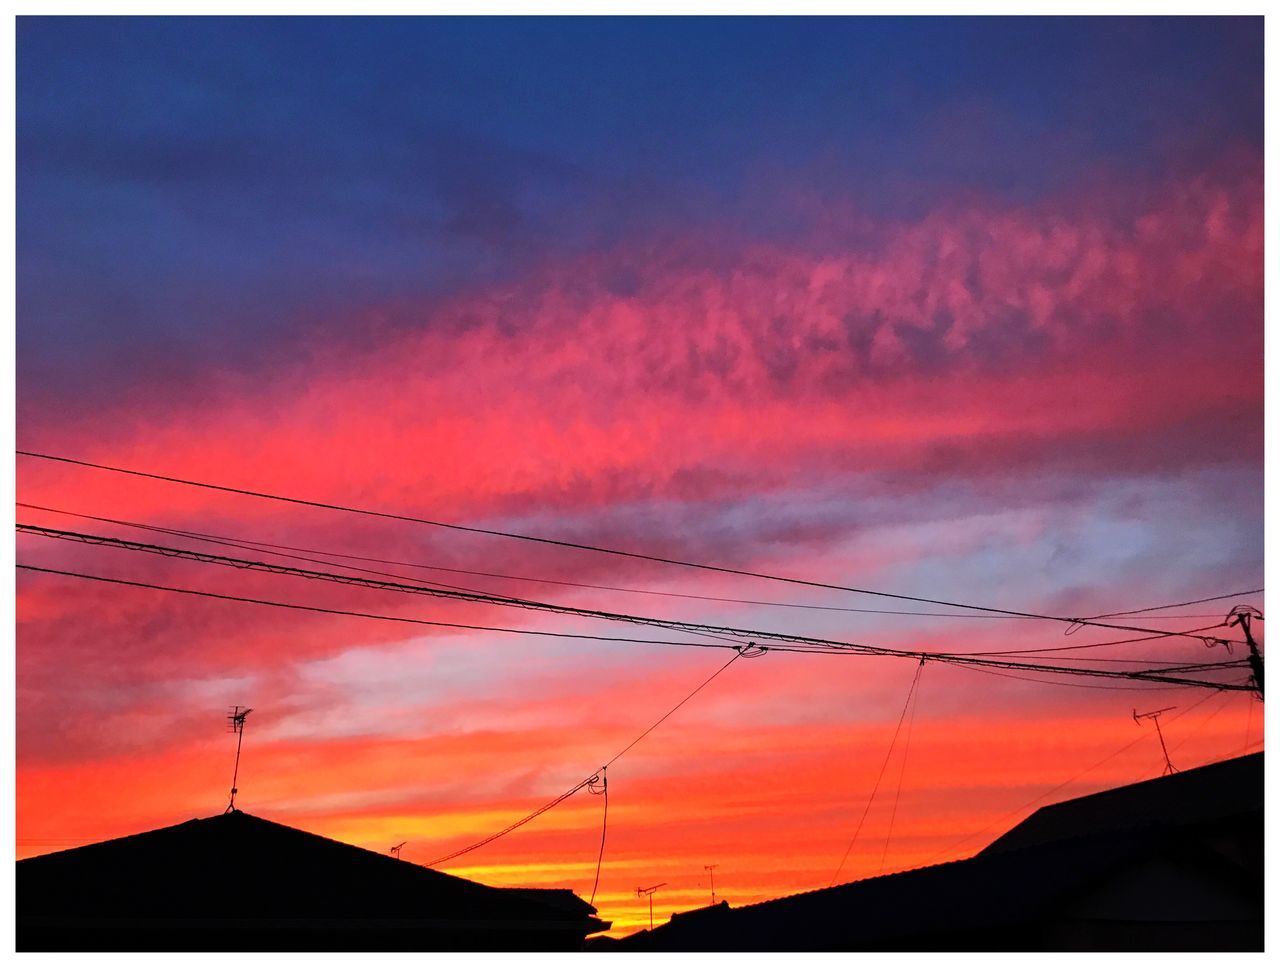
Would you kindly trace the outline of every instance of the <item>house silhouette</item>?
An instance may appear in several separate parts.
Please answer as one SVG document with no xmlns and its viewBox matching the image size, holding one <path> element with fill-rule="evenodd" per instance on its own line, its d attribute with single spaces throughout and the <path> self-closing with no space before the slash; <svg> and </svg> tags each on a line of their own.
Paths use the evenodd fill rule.
<svg viewBox="0 0 1280 968">
<path fill-rule="evenodd" d="M 597 910 L 568 890 L 494 888 L 236 811 L 17 862 L 17 949 L 130 951 L 351 950 L 580 950 L 585 936 L 610 926 L 594 916 Z"/>
<path fill-rule="evenodd" d="M 1042 807 L 970 859 L 883 876 L 734 909 L 726 903 L 673 915 L 667 924 L 620 939 L 593 939 L 587 947 L 625 950 L 708 951 L 1184 950 L 1263 951 L 1263 752 Z"/>
</svg>

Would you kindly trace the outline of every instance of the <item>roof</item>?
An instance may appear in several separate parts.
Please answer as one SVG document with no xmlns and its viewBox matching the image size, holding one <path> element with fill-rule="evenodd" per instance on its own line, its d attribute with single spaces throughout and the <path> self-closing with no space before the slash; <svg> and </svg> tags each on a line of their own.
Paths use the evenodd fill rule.
<svg viewBox="0 0 1280 968">
<path fill-rule="evenodd" d="M 1256 869 L 1197 856 L 1196 862 L 1246 911 L 1257 905 L 1260 937 L 1262 753 L 1222 764 L 1069 801 L 1040 811 L 973 858 L 853 882 L 734 909 L 724 903 L 674 916 L 666 925 L 623 938 L 622 948 L 673 950 L 911 950 L 1018 947 L 1036 944 L 1017 932 L 1043 918 L 1055 916 L 1090 887 L 1154 854 L 1178 850 L 1188 831 L 1228 822 L 1246 838 L 1256 836 L 1259 857 Z"/>
<path fill-rule="evenodd" d="M 981 854 L 990 854 L 1111 831 L 1133 830 L 1155 825 L 1186 825 L 1261 810 L 1263 801 L 1263 752 L 1256 753 L 1064 801 L 1040 809 L 986 847 Z"/>
<path fill-rule="evenodd" d="M 407 920 L 420 927 L 574 931 L 581 935 L 609 927 L 594 917 L 596 909 L 570 892 L 494 888 L 237 811 L 24 860 L 17 862 L 17 903 L 20 918 L 143 918 Z"/>
</svg>

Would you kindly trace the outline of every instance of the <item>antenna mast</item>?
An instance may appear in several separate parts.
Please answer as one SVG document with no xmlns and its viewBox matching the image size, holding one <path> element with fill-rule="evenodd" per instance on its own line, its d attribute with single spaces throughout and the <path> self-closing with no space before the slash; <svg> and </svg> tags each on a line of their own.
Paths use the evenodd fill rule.
<svg viewBox="0 0 1280 968">
<path fill-rule="evenodd" d="M 716 905 L 716 895 L 714 881 L 714 869 L 720 865 L 718 864 L 711 864 L 709 865 L 704 865 L 704 869 L 709 872 L 710 877 L 711 899 L 712 906 Z"/>
<path fill-rule="evenodd" d="M 650 930 L 653 931 L 653 894 L 661 887 L 666 886 L 666 881 L 647 888 L 637 888 L 637 896 L 647 896 L 649 900 L 649 910 Z"/>
<path fill-rule="evenodd" d="M 238 735 L 232 784 L 231 786 L 229 802 L 224 814 L 235 812 L 235 799 L 237 792 L 238 769 L 245 721 L 248 714 L 252 712 L 252 708 L 243 708 L 238 705 L 232 707 L 227 716 L 228 730 Z"/>
<path fill-rule="evenodd" d="M 401 859 L 401 849 L 408 843 L 407 842 L 402 842 L 389 848 L 389 853 L 394 856 L 397 860 Z"/>
<path fill-rule="evenodd" d="M 1141 725 L 1141 720 L 1146 719 L 1153 720 L 1165 760 L 1165 768 L 1162 775 L 1168 775 L 1178 772 L 1171 762 L 1167 747 L 1165 743 L 1159 721 L 1160 714 L 1178 708 L 1174 706 L 1164 708 L 1150 712 L 1139 714 L 1134 708 L 1133 717 L 1136 724 Z"/>
</svg>

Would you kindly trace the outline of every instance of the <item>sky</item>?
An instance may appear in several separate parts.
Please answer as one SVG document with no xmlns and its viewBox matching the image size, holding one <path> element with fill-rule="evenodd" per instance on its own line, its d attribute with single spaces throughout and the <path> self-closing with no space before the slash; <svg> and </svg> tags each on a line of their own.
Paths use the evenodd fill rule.
<svg viewBox="0 0 1280 968">
<path fill-rule="evenodd" d="M 19 19 L 17 31 L 17 439 L 20 448 L 236 487 L 847 586 L 1055 615 L 1084 617 L 1262 587 L 1262 18 L 432 19 Z M 225 807 L 235 747 L 222 719 L 231 704 L 250 705 L 237 805 L 265 817 L 426 864 L 509 824 L 592 773 L 731 658 L 732 652 L 483 632 L 293 611 L 20 571 L 17 581 L 17 850 L 21 857 L 217 813 Z M 775 653 L 737 662 L 609 768 L 609 820 L 596 904 L 621 934 L 648 922 L 637 887 L 662 882 L 656 917 L 709 902 L 711 888 L 735 905 L 968 855 L 1041 803 L 1160 774 L 1165 762 L 1144 711 L 1160 708 L 1173 762 L 1183 769 L 1260 746 L 1263 708 L 1246 694 L 984 673 L 927 662 L 912 697 L 913 660 Z M 1126 634 L 968 613 L 228 494 L 19 457 L 18 500 L 18 521 L 210 551 L 209 543 L 68 516 L 68 512 L 322 552 L 323 566 L 372 570 L 576 606 L 934 651 L 1074 648 Z M 656 639 L 652 629 L 303 580 L 20 535 L 18 561 L 61 570 L 351 611 L 477 625 Z M 583 792 L 509 836 L 442 866 L 488 883 L 593 890 L 603 803 Z M 1241 657 L 1184 637 L 1083 651 L 1097 668 Z M 1215 625 L 1248 595 L 1116 620 L 1171 631 Z"/>
</svg>

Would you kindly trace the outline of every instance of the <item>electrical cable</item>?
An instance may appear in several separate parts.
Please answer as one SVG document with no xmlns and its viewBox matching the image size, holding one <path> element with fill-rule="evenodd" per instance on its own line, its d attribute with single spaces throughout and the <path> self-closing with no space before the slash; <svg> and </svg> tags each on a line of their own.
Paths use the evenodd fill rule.
<svg viewBox="0 0 1280 968">
<path fill-rule="evenodd" d="M 1254 705 L 1254 700 L 1251 698 L 1248 704 L 1248 708 L 1246 721 L 1245 738 L 1244 736 L 1245 746 L 1249 745 L 1252 728 L 1252 724 Z"/>
<path fill-rule="evenodd" d="M 475 843 L 432 861 L 425 866 L 434 868 L 443 863 L 487 845 L 524 825 L 571 796 L 593 782 L 600 782 L 600 773 L 631 749 L 717 677 L 739 659 L 744 657 L 745 649 L 741 649 L 721 667 L 611 759 L 598 771 L 586 778 L 552 801 L 505 828 Z"/>
<path fill-rule="evenodd" d="M 1160 684 L 1193 686 L 1218 690 L 1246 691 L 1250 685 L 1164 675 L 1161 670 L 1109 670 L 976 658 L 960 653 L 906 650 L 779 633 L 758 632 L 733 627 L 622 616 L 616 616 L 619 620 L 697 634 L 720 632 L 745 638 L 769 640 L 771 650 L 815 654 L 870 655 L 930 660 L 973 667 L 1028 670 L 1044 674 L 1147 681 Z M 18 564 L 21 569 L 97 581 L 276 607 L 436 626 L 507 632 L 609 641 L 640 641 L 617 637 L 545 632 L 384 616 L 378 614 L 308 606 L 165 586 L 31 565 Z M 168 549 L 175 552 L 168 557 L 192 557 L 196 560 L 237 563 L 235 567 L 255 567 L 273 573 L 321 575 L 287 567 Z M 590 617 L 615 617 L 613 613 L 600 613 L 550 605 L 546 610 L 564 614 L 586 614 Z M 434 589 L 405 586 L 433 596 L 474 600 L 474 596 Z M 667 641 L 653 641 L 647 644 L 684 645 L 712 648 L 738 647 L 713 643 L 675 643 Z M 344 584 L 366 584 L 368 580 L 336 575 L 323 575 L 324 580 L 334 580 Z M 1234 661 L 1208 666 L 1205 671 L 1231 670 L 1237 667 Z M 506 599 L 490 599 L 492 604 L 516 604 L 527 608 L 529 603 Z M 369 583 L 376 587 L 383 587 L 391 583 Z"/>
<path fill-rule="evenodd" d="M 1022 681 L 1081 689 L 1134 692 L 1151 691 L 1159 692 L 1180 691 L 1182 687 L 1176 686 L 1141 685 L 1137 686 L 1114 686 L 1084 683 L 1059 682 L 1055 680 L 1027 676 L 981 668 L 971 668 L 970 671 L 977 672 L 981 674 Z"/>
<path fill-rule="evenodd" d="M 908 759 L 915 716 L 920 694 L 924 661 L 922 660 L 919 668 L 914 697 L 911 702 L 910 711 L 907 722 L 907 729 L 897 786 L 893 800 L 888 830 L 885 840 L 877 876 L 883 872 L 892 836 L 906 768 Z"/>
<path fill-rule="evenodd" d="M 702 623 L 652 618 L 558 604 L 439 585 L 435 583 L 419 584 L 401 580 L 394 581 L 305 569 L 290 565 L 233 557 L 194 550 L 132 541 L 128 539 L 48 528 L 18 522 L 16 531 L 41 537 L 87 544 L 266 573 L 402 593 L 417 594 L 468 602 L 518 608 L 618 622 L 668 628 L 678 628 L 683 631 L 731 642 L 726 636 L 751 637 L 748 633 L 728 627 L 715 627 Z M 756 638 L 769 638 L 769 634 L 761 633 Z"/>
<path fill-rule="evenodd" d="M 1170 608 L 1184 607 L 1193 605 L 1262 593 L 1265 589 L 1257 588 L 1192 600 L 1151 607 L 1106 613 L 1090 616 L 1095 619 L 1126 616 L 1159 611 Z"/>
<path fill-rule="evenodd" d="M 130 469 L 68 457 L 18 449 L 16 455 L 255 498 L 449 529 L 462 532 L 483 534 L 708 571 L 905 601 L 1005 615 L 1067 623 L 1070 628 L 1086 625 L 1130 631 L 1151 632 L 1158 630 L 1098 622 L 1092 619 L 1064 617 L 908 595 L 780 576 L 754 571 L 707 564 L 520 533 L 438 521 L 419 517 L 287 496 Z"/>
<path fill-rule="evenodd" d="M 258 540 L 162 526 L 65 510 L 24 502 L 15 502 L 17 507 L 180 537 L 246 550 L 267 550 L 280 556 L 331 565 L 388 577 L 407 578 L 403 575 L 352 566 L 329 560 L 320 560 L 299 555 L 318 555 L 325 559 L 336 558 L 402 567 L 594 590 L 600 590 L 710 602 L 851 613 L 933 618 L 986 619 L 1003 620 L 1015 617 L 961 612 L 937 612 L 876 609 L 723 597 L 534 577 L 450 567 L 301 547 Z M 1217 615 L 1169 615 L 1152 617 L 1160 619 L 1213 617 Z M 464 586 L 446 585 L 435 582 L 425 582 L 451 588 L 474 591 Z"/>
<path fill-rule="evenodd" d="M 284 549 L 334 557 L 350 557 L 341 554 L 240 539 L 219 537 L 205 533 L 179 530 L 57 510 L 17 501 L 18 506 L 131 527 L 154 532 L 186 537 L 243 550 Z M 747 604 L 898 615 L 927 615 L 931 617 L 985 618 L 1002 618 L 997 616 L 956 613 L 927 613 L 880 610 L 839 608 L 835 607 L 721 598 L 654 591 L 618 588 L 609 586 L 547 581 L 554 584 L 566 584 L 580 587 L 634 592 L 642 594 L 662 595 L 728 603 Z M 985 656 L 1091 649 L 1108 645 L 1145 641 L 1188 634 L 1187 632 L 1163 632 L 1159 634 L 1105 643 L 1050 649 L 1015 650 L 1004 652 L 970 653 L 974 655 Z M 414 580 L 401 574 L 343 564 L 320 558 L 274 550 L 270 550 L 266 553 L 312 563 L 340 567 L 369 574 L 409 581 Z M 469 587 L 423 580 L 424 584 L 442 588 L 484 595 L 493 595 L 498 593 Z M 490 573 L 468 571 L 467 574 L 514 578 Z M 1199 632 L 1223 626 L 1225 621 L 1216 625 L 1188 631 Z M 432 568 L 432 566 L 399 563 L 406 567 Z M 545 581 L 541 579 L 522 578 L 515 580 L 534 581 Z M 1244 645 L 1236 640 L 1222 640 Z M 445 570 L 462 572 L 461 568 Z M 1137 662 L 1143 660 L 1111 660 Z"/>
<path fill-rule="evenodd" d="M 594 641 L 701 648 L 732 648 L 733 646 L 702 642 L 675 642 L 663 640 L 559 632 L 441 621 L 331 608 L 247 597 L 82 573 L 18 563 L 16 569 L 105 583 L 232 602 L 323 614 L 443 628 Z"/>
<path fill-rule="evenodd" d="M 603 856 L 607 831 L 608 811 L 608 784 L 606 768 L 602 768 L 600 776 L 602 787 L 600 792 L 603 797 L 603 812 L 601 838 L 596 870 L 590 899 L 589 903 L 593 906 L 597 891 L 602 867 Z M 588 784 L 588 792 L 595 793 L 594 789 Z"/>
<path fill-rule="evenodd" d="M 357 577 L 302 569 L 266 562 L 222 556 L 193 550 L 141 543 L 118 538 L 18 524 L 18 531 L 43 537 L 122 549 L 270 573 L 368 587 L 376 589 L 430 595 L 467 601 L 516 607 L 647 625 L 670 626 L 670 620 L 650 619 L 504 596 L 462 587 L 429 582 L 424 585 L 410 583 L 404 576 L 390 575 L 400 581 L 373 581 Z M 732 643 L 726 636 L 696 628 L 701 623 L 678 623 L 688 632 Z M 389 574 L 356 568 L 350 569 L 385 575 Z M 315 563 L 332 564 L 305 558 Z"/>
<path fill-rule="evenodd" d="M 867 819 L 867 815 L 876 799 L 876 795 L 893 752 L 893 746 L 897 746 L 897 736 L 902 728 L 902 722 L 906 717 L 906 709 L 911 705 L 911 698 L 915 693 L 915 687 L 920 680 L 920 672 L 924 667 L 924 659 L 920 659 L 920 665 L 915 667 L 915 675 L 911 677 L 911 686 L 906 692 L 906 702 L 902 703 L 902 713 L 897 719 L 897 726 L 893 727 L 893 738 L 888 745 L 888 751 L 884 756 L 884 761 L 872 787 L 872 795 L 868 796 L 867 803 L 863 809 L 863 813 L 845 851 L 836 867 L 836 871 L 831 877 L 828 887 L 835 885 L 836 879 L 845 867 L 845 860 L 849 859 L 849 851 L 853 849 Z"/>
<path fill-rule="evenodd" d="M 1225 694 L 1221 703 L 1180 740 L 1169 748 L 1170 755 L 1178 750 L 1187 742 L 1207 726 L 1209 722 L 1219 714 L 1229 705 L 1232 698 L 1231 694 Z M 1248 702 L 1252 704 L 1252 697 L 1246 697 Z"/>
<path fill-rule="evenodd" d="M 586 786 L 593 779 L 590 777 L 583 780 L 559 796 L 512 824 L 476 843 L 430 862 L 426 866 L 431 868 L 484 846 L 523 826 L 542 814 L 558 805 Z"/>
<path fill-rule="evenodd" d="M 1189 637 L 1198 638 L 1202 640 L 1227 641 L 1197 634 L 1226 626 L 1225 620 L 1214 624 L 1194 629 L 1172 632 L 1163 632 L 1131 638 L 1079 645 L 978 652 L 968 653 L 977 656 L 1026 655 L 1089 650 L 1109 646 L 1146 642 L 1173 637 Z M 1234 644 L 1245 645 L 1237 640 L 1229 640 Z"/>
</svg>

